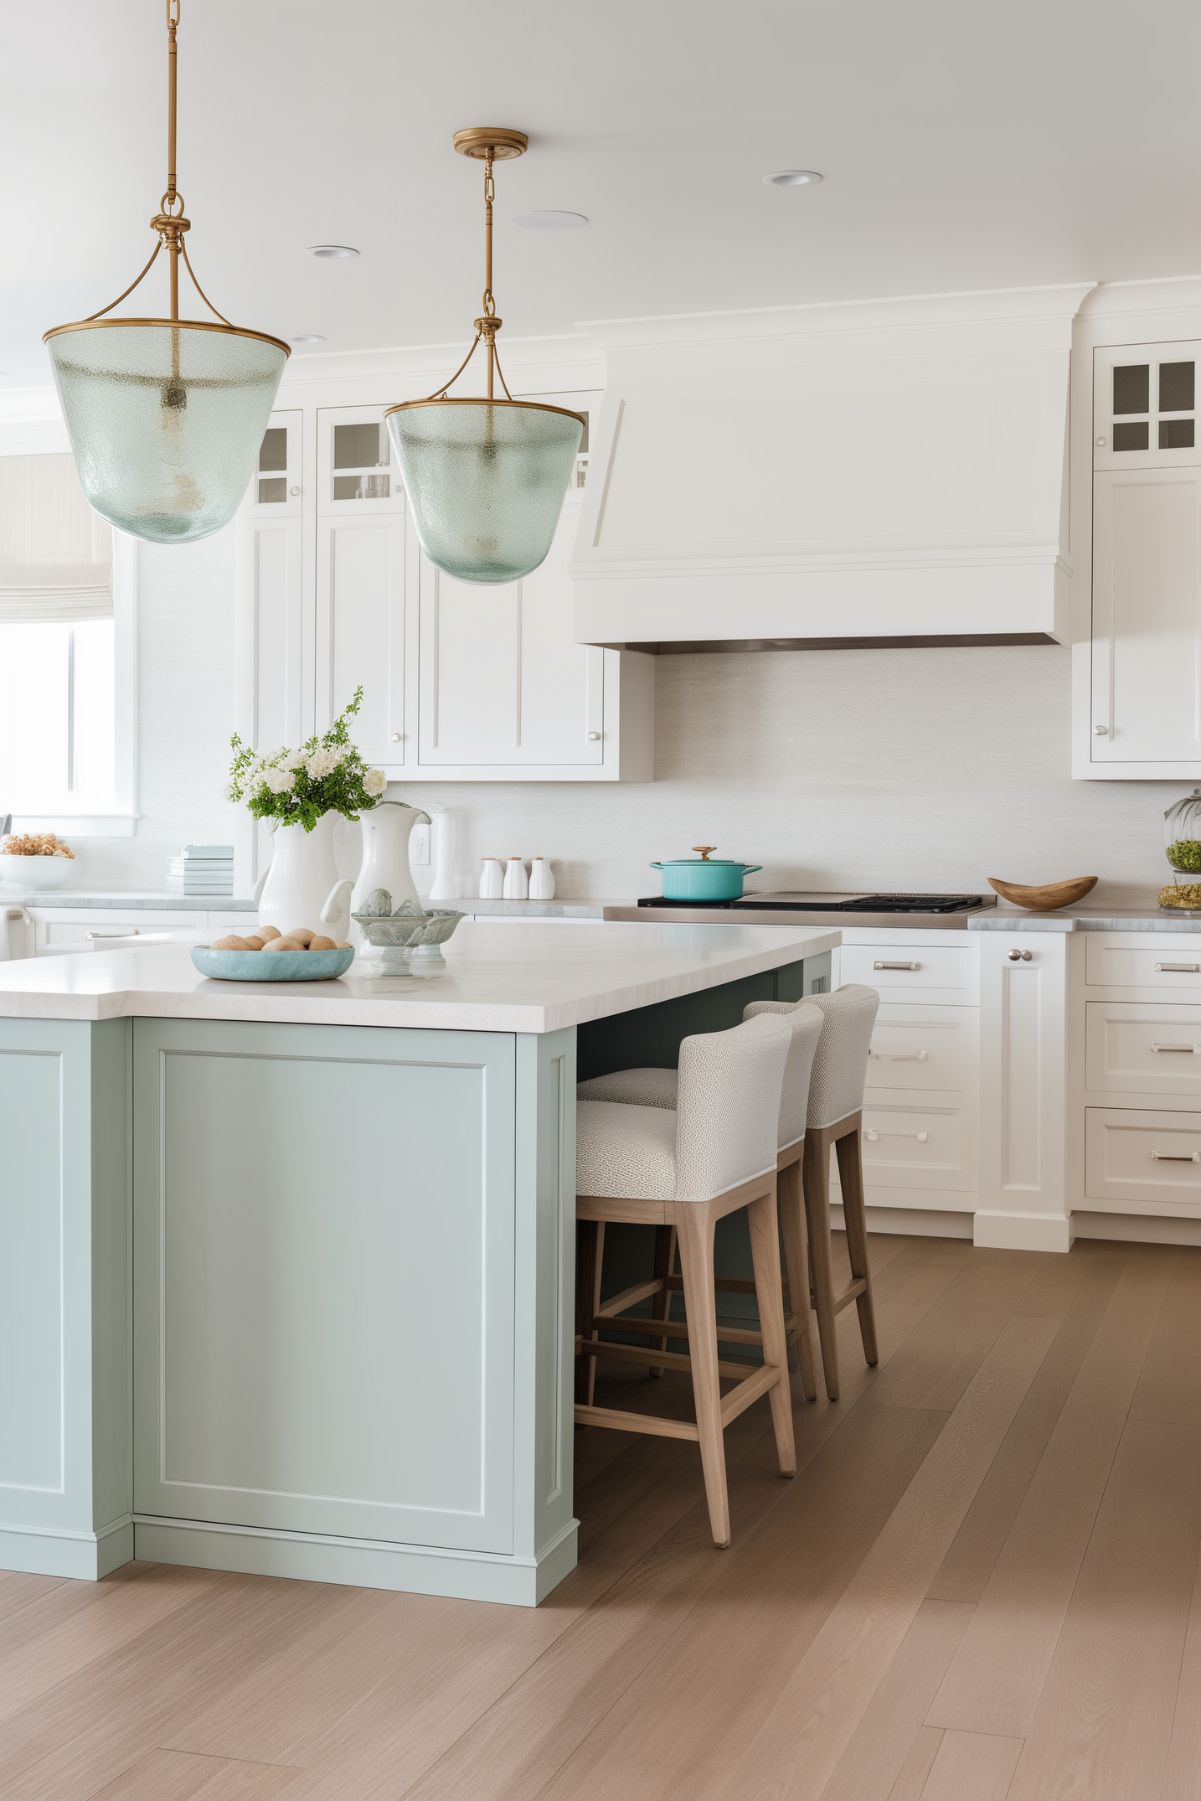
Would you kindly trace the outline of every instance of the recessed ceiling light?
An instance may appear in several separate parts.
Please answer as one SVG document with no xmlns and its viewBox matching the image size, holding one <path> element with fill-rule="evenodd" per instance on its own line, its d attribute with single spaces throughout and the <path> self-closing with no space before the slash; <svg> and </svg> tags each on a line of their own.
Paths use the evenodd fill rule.
<svg viewBox="0 0 1201 1801">
<path fill-rule="evenodd" d="M 512 221 L 514 225 L 532 230 L 552 232 L 577 230 L 586 227 L 589 221 L 587 216 L 574 211 L 551 209 L 539 209 L 514 215 Z"/>
<path fill-rule="evenodd" d="M 784 169 L 765 174 L 761 178 L 764 184 L 785 187 L 798 187 L 822 183 L 824 178 L 819 171 L 804 169 Z"/>
<path fill-rule="evenodd" d="M 290 338 L 289 342 L 295 346 L 310 346 L 324 343 L 327 339 L 321 334 L 300 334 Z"/>
<path fill-rule="evenodd" d="M 328 259 L 341 259 L 357 257 L 360 253 L 358 249 L 350 246 L 335 244 L 319 244 L 308 247 L 309 253 L 319 258 Z"/>
</svg>

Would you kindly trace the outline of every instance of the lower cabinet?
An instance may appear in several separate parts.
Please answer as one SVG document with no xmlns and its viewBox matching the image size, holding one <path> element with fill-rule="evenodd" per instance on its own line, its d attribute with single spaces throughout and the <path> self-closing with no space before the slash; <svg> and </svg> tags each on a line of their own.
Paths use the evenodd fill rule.
<svg viewBox="0 0 1201 1801">
<path fill-rule="evenodd" d="M 1067 1250 L 1072 1240 L 1072 1197 L 1068 1171 L 1067 1101 L 1068 1097 L 1067 934 L 989 931 L 979 934 L 981 1001 L 981 1139 L 980 1194 L 974 1230 L 976 1244 L 1032 1249 Z"/>
</svg>

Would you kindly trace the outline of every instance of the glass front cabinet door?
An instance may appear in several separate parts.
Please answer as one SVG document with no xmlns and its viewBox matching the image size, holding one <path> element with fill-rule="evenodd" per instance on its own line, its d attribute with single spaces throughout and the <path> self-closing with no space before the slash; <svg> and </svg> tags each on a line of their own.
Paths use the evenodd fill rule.
<svg viewBox="0 0 1201 1801">
<path fill-rule="evenodd" d="M 355 515 L 403 511 L 404 495 L 384 418 L 386 401 L 377 406 L 326 408 L 318 409 L 318 488 L 317 511 L 320 516 Z"/>
<path fill-rule="evenodd" d="M 1188 466 L 1201 462 L 1201 439 L 1198 435 L 1198 362 L 1201 357 L 1201 341 L 1179 341 L 1155 345 L 1143 344 L 1100 348 L 1094 354 L 1094 400 L 1093 445 L 1095 470 Z"/>
</svg>

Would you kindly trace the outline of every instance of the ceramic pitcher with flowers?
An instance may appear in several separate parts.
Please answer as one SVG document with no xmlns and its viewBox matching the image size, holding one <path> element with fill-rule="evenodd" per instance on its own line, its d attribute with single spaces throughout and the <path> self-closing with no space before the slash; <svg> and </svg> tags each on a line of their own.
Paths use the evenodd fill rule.
<svg viewBox="0 0 1201 1801">
<path fill-rule="evenodd" d="M 245 802 L 253 816 L 272 824 L 272 860 L 256 891 L 259 924 L 274 924 L 283 934 L 299 926 L 320 928 L 338 941 L 347 939 L 352 881 L 338 877 L 333 848 L 334 827 L 339 816 L 355 822 L 379 804 L 387 783 L 383 771 L 369 767 L 350 740 L 349 721 L 359 712 L 363 691 L 360 685 L 348 706 L 325 733 L 315 736 L 296 749 L 283 748 L 264 757 L 234 734 L 228 799 Z"/>
</svg>

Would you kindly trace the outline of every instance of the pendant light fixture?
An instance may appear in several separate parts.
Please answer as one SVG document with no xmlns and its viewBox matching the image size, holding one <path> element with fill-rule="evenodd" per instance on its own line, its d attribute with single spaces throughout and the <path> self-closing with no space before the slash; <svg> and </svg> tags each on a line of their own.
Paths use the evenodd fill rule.
<svg viewBox="0 0 1201 1801">
<path fill-rule="evenodd" d="M 271 335 L 234 326 L 207 299 L 192 269 L 184 237 L 190 228 L 176 184 L 177 42 L 181 0 L 166 0 L 168 63 L 167 187 L 151 225 L 159 240 L 139 276 L 116 300 L 85 320 L 56 327 L 44 334 L 81 482 L 93 508 L 114 525 L 136 537 L 155 542 L 192 541 L 209 535 L 230 520 L 247 487 L 290 347 Z M 161 252 L 167 253 L 170 317 L 107 317 L 145 278 Z M 212 321 L 179 318 L 180 262 Z"/>
<path fill-rule="evenodd" d="M 450 379 L 430 396 L 393 406 L 386 414 L 418 536 L 428 557 L 444 572 L 476 583 L 501 583 L 526 575 L 544 561 L 551 544 L 582 435 L 584 417 L 564 408 L 512 399 L 496 351 L 496 335 L 502 324 L 492 292 L 494 162 L 520 157 L 528 146 L 527 134 L 509 128 L 475 127 L 454 134 L 454 151 L 484 163 L 485 272 L 482 310 L 469 351 Z M 451 397 L 448 392 L 483 343 L 486 356 L 486 394 L 481 397 Z M 494 394 L 498 379 L 503 399 Z"/>
</svg>

